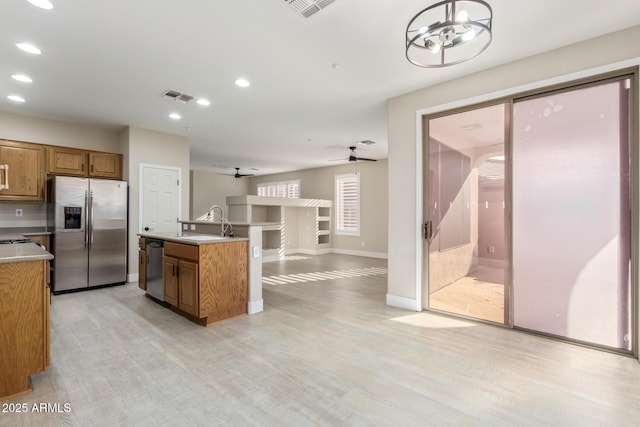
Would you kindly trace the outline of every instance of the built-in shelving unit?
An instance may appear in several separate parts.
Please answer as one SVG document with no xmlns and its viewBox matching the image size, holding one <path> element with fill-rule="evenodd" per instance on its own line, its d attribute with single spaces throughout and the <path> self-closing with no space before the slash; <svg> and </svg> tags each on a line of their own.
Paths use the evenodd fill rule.
<svg viewBox="0 0 640 427">
<path fill-rule="evenodd" d="M 244 196 L 230 196 L 225 199 L 229 209 L 228 214 L 230 222 L 240 222 L 262 226 L 263 260 L 283 259 L 286 253 L 297 252 L 316 254 L 331 247 L 331 215 L 332 201 L 319 199 L 303 199 L 268 197 L 248 195 Z"/>
</svg>

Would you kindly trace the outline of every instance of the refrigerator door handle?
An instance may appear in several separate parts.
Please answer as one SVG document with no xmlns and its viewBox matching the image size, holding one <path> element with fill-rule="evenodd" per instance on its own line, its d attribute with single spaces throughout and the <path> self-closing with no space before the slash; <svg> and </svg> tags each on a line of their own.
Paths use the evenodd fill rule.
<svg viewBox="0 0 640 427">
<path fill-rule="evenodd" d="M 89 224 L 88 233 L 89 248 L 90 250 L 93 244 L 93 192 L 92 189 L 89 193 L 89 213 L 88 226 Z"/>
<path fill-rule="evenodd" d="M 88 247 L 89 241 L 88 243 L 89 238 L 88 227 L 88 215 L 89 197 L 88 192 L 89 191 L 85 190 L 85 200 L 84 205 L 85 225 L 84 223 L 85 228 L 84 249 L 86 250 Z"/>
</svg>

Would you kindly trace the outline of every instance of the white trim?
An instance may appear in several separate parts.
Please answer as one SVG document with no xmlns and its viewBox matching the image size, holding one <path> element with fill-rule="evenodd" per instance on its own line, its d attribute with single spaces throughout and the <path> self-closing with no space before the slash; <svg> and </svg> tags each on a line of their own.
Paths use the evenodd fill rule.
<svg viewBox="0 0 640 427">
<path fill-rule="evenodd" d="M 138 282 L 139 280 L 139 273 L 133 273 L 131 274 L 127 274 L 127 283 L 134 282 Z"/>
<path fill-rule="evenodd" d="M 334 177 L 334 234 L 344 236 L 360 236 L 361 230 L 361 199 L 360 174 L 356 172 L 357 173 L 336 174 Z M 355 178 L 357 187 L 357 230 L 347 231 L 349 230 L 339 230 L 339 225 L 338 216 L 341 207 L 338 198 L 338 181 L 344 179 L 349 179 L 351 178 Z"/>
<path fill-rule="evenodd" d="M 179 179 L 178 192 L 178 205 L 177 209 L 178 213 L 178 220 L 182 215 L 182 209 L 181 205 L 182 197 L 182 189 L 183 181 L 182 168 L 171 166 L 140 163 L 139 166 L 139 175 L 138 214 L 138 233 L 142 233 L 143 215 L 143 203 L 144 185 L 143 172 L 146 167 L 161 169 L 172 170 L 177 171 Z M 180 223 L 177 223 L 176 227 L 180 227 Z"/>
<path fill-rule="evenodd" d="M 263 299 L 259 299 L 261 300 L 252 301 L 248 301 L 248 314 L 255 314 L 263 311 L 264 309 Z"/>
<path fill-rule="evenodd" d="M 422 306 L 420 301 L 412 298 L 402 297 L 386 293 L 386 305 L 399 308 L 418 312 L 422 311 Z"/>
<path fill-rule="evenodd" d="M 384 259 L 388 259 L 387 253 L 375 252 L 352 250 L 345 249 L 333 248 L 332 253 L 345 255 L 349 255 L 366 257 Z"/>
<path fill-rule="evenodd" d="M 417 312 L 422 310 L 422 299 L 423 263 L 423 249 L 424 245 L 422 227 L 425 220 L 423 217 L 424 208 L 423 191 L 424 170 L 423 172 L 423 143 L 422 145 L 423 136 L 422 115 L 417 112 L 416 129 L 417 140 L 416 153 L 416 204 L 415 208 L 416 218 L 416 258 L 415 271 L 417 286 L 416 290 Z"/>
</svg>

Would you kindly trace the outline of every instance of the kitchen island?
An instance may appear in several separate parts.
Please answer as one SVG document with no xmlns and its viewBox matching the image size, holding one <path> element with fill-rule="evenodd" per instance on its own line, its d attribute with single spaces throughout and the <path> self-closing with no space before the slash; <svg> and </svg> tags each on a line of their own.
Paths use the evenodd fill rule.
<svg viewBox="0 0 640 427">
<path fill-rule="evenodd" d="M 204 326 L 247 313 L 248 289 L 248 239 L 216 236 L 212 235 L 178 235 L 174 233 L 146 233 L 139 233 L 139 287 L 147 291 L 147 295 L 178 313 L 199 324 Z M 151 292 L 151 283 L 147 283 L 155 257 L 147 251 L 147 243 L 152 241 L 163 246 L 161 274 L 161 294 Z"/>
<path fill-rule="evenodd" d="M 31 375 L 44 371 L 49 364 L 50 352 L 49 334 L 50 329 L 49 312 L 50 303 L 49 274 L 49 261 L 54 257 L 41 247 L 33 243 L 0 244 L 0 400 L 31 391 L 30 380 Z"/>
</svg>

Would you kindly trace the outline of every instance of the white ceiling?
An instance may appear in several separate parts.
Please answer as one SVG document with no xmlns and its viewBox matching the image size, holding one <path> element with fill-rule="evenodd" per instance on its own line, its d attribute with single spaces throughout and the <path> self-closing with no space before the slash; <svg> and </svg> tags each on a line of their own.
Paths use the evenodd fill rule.
<svg viewBox="0 0 640 427">
<path fill-rule="evenodd" d="M 494 11 L 494 33 L 492 45 L 480 56 L 463 64 L 443 69 L 422 69 L 411 65 L 404 57 L 404 29 L 412 16 L 435 1 L 339 0 L 307 19 L 295 13 L 283 0 L 51 0 L 55 8 L 49 11 L 36 8 L 25 0 L 0 0 L 0 111 L 65 121 L 116 130 L 128 125 L 190 137 L 192 169 L 233 172 L 232 167 L 257 168 L 256 175 L 330 165 L 327 160 L 349 156 L 348 146 L 368 138 L 377 144 L 357 148 L 362 157 L 387 158 L 386 100 L 390 97 L 617 30 L 640 24 L 640 0 L 563 0 L 488 0 Z M 194 102 L 183 104 L 159 96 L 168 88 L 211 100 L 211 106 L 204 108 Z M 29 41 L 41 47 L 42 55 L 32 57 L 15 48 L 15 43 Z M 9 75 L 18 72 L 28 74 L 35 81 L 28 85 L 13 81 Z M 251 88 L 241 89 L 232 83 L 242 75 L 252 82 Z M 11 93 L 20 93 L 28 102 L 16 105 L 5 97 Z M 174 110 L 184 117 L 179 123 L 167 117 Z M 231 169 L 217 169 L 210 165 L 224 165 Z"/>
</svg>

